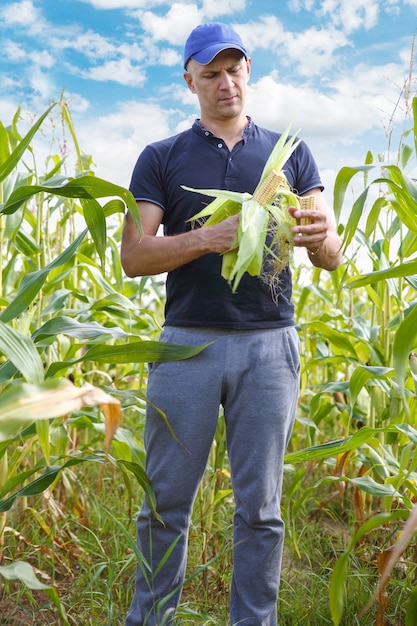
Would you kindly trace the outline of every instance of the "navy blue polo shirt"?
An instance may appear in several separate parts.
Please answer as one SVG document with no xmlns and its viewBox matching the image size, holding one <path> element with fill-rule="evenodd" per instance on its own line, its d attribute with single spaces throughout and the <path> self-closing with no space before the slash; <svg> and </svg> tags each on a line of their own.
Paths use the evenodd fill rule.
<svg viewBox="0 0 417 626">
<path fill-rule="evenodd" d="M 259 181 L 264 165 L 280 135 L 256 125 L 250 119 L 241 139 L 230 152 L 223 140 L 203 128 L 197 120 L 191 128 L 177 135 L 148 145 L 139 156 L 132 175 L 130 189 L 136 199 L 155 203 L 164 210 L 163 224 L 164 235 L 169 236 L 188 231 L 193 226 L 187 221 L 214 198 L 183 190 L 182 185 L 199 189 L 222 189 L 252 193 Z M 213 327 L 235 329 L 275 328 L 294 325 L 290 267 L 282 272 L 277 301 L 272 298 L 269 287 L 258 278 L 244 273 L 235 294 L 221 274 L 221 256 L 211 252 L 168 273 L 166 287 L 165 324 L 175 326 Z M 285 165 L 284 170 L 289 184 L 296 193 L 303 194 L 322 185 L 316 164 L 307 145 L 301 142 Z"/>
</svg>

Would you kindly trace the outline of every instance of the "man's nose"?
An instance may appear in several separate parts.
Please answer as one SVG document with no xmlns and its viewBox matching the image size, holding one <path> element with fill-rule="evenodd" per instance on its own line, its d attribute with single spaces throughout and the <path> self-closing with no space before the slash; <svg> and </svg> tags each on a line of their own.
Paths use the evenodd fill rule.
<svg viewBox="0 0 417 626">
<path fill-rule="evenodd" d="M 230 88 L 230 87 L 234 86 L 234 82 L 233 78 L 228 72 L 224 71 L 221 75 L 221 87 L 224 89 Z"/>
</svg>

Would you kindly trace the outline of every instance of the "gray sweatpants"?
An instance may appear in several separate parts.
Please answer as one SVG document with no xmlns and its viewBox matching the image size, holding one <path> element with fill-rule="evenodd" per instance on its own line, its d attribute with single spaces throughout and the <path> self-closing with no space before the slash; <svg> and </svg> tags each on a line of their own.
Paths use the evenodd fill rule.
<svg viewBox="0 0 417 626">
<path fill-rule="evenodd" d="M 216 428 L 220 404 L 224 407 L 227 443 L 235 504 L 234 523 L 233 573 L 230 597 L 230 618 L 232 626 L 277 626 L 276 610 L 284 532 L 280 511 L 280 503 L 284 455 L 292 430 L 299 389 L 299 341 L 295 327 L 268 330 L 242 331 L 166 327 L 160 340 L 185 345 L 199 345 L 214 342 L 198 356 L 184 361 L 153 364 L 150 371 L 147 392 L 148 399 L 165 413 L 182 446 L 176 442 L 160 415 L 152 406 L 148 405 L 145 433 L 145 442 L 147 454 L 146 468 L 156 494 L 157 508 L 164 525 L 154 519 L 145 503 L 138 517 L 137 528 L 138 546 L 152 569 L 153 575 L 138 565 L 134 595 L 125 626 L 155 626 L 162 623 L 164 613 L 170 609 L 172 613 L 178 604 L 186 567 L 188 530 L 193 503 L 205 469 Z M 158 608 L 158 602 L 170 595 L 170 599 Z M 178 541 L 168 557 L 169 548 Z"/>
</svg>

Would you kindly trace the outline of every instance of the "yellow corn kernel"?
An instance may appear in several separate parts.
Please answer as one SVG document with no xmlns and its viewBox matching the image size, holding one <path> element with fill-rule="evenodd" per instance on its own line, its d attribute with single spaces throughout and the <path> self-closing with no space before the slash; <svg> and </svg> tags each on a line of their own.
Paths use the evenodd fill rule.
<svg viewBox="0 0 417 626">
<path fill-rule="evenodd" d="M 255 192 L 252 199 L 262 206 L 265 206 L 273 202 L 279 193 L 280 189 L 289 187 L 285 176 L 282 172 L 275 170 L 271 170 L 271 171 L 260 186 Z"/>
<path fill-rule="evenodd" d="M 300 210 L 314 210 L 316 205 L 316 199 L 314 195 L 310 195 L 310 196 L 299 197 L 300 206 Z M 300 225 L 307 225 L 312 223 L 312 220 L 309 218 L 301 218 L 300 221 Z"/>
</svg>

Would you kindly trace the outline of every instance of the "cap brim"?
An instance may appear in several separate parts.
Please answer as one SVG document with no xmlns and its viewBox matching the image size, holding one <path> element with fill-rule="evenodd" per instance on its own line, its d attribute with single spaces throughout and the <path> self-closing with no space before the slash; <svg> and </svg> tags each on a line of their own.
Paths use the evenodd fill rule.
<svg viewBox="0 0 417 626">
<path fill-rule="evenodd" d="M 201 65 L 206 65 L 209 63 L 221 52 L 228 49 L 232 49 L 239 50 L 247 59 L 247 54 L 246 50 L 242 47 L 228 43 L 223 45 L 216 44 L 215 46 L 211 46 L 207 48 L 202 51 L 192 55 L 187 61 L 184 66 L 186 66 L 191 58 Z"/>
</svg>

